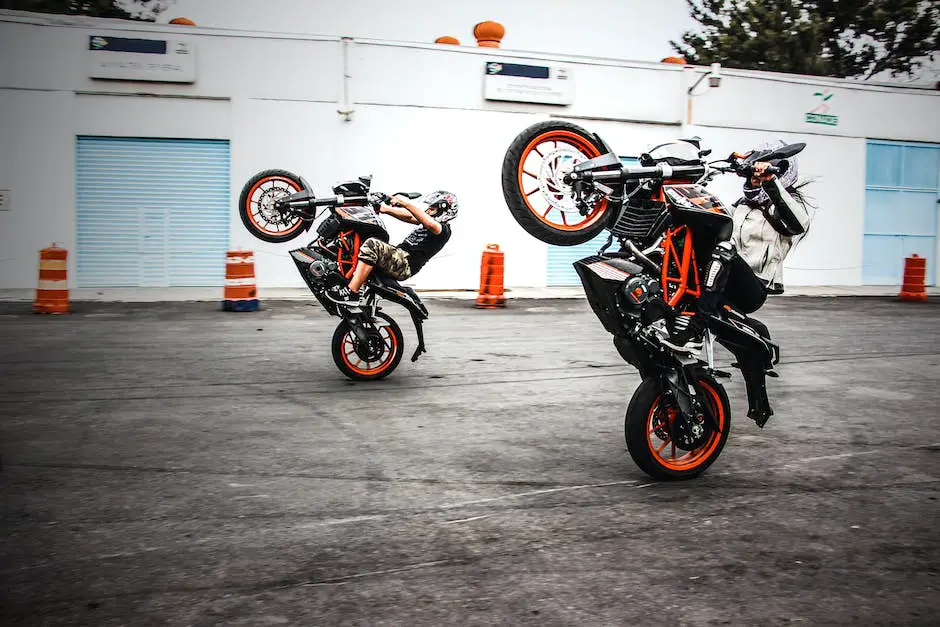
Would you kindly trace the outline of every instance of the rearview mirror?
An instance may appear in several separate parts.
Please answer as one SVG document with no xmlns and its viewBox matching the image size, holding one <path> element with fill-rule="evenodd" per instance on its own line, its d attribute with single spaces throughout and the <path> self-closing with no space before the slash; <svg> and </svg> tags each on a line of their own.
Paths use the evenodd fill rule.
<svg viewBox="0 0 940 627">
<path fill-rule="evenodd" d="M 794 144 L 788 144 L 770 151 L 766 151 L 754 152 L 746 156 L 746 162 L 750 163 L 775 161 L 791 157 L 802 151 L 806 145 L 805 143 L 796 143 Z"/>
</svg>

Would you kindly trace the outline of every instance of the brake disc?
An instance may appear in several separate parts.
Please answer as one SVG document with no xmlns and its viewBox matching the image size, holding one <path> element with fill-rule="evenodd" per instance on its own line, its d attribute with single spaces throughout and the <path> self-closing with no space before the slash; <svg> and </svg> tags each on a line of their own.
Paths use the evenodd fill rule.
<svg viewBox="0 0 940 627">
<path fill-rule="evenodd" d="M 555 209 L 563 211 L 571 211 L 577 209 L 573 191 L 570 186 L 564 182 L 564 177 L 572 171 L 577 164 L 586 160 L 583 154 L 569 146 L 554 150 L 543 158 L 539 178 L 539 187 L 546 201 Z"/>
<path fill-rule="evenodd" d="M 354 349 L 357 355 L 363 360 L 368 362 L 377 361 L 382 355 L 386 349 L 385 341 L 377 331 L 372 331 L 368 333 L 368 338 L 366 344 L 354 339 Z"/>
</svg>

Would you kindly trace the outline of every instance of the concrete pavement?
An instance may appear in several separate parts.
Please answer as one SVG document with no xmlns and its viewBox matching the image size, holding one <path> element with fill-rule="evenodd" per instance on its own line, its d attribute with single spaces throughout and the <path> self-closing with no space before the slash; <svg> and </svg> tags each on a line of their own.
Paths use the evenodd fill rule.
<svg viewBox="0 0 940 627">
<path fill-rule="evenodd" d="M 208 302 L 221 300 L 223 288 L 213 287 L 188 288 L 73 288 L 70 292 L 71 300 L 94 302 L 128 302 L 135 303 L 158 302 Z M 798 296 L 821 297 L 896 297 L 899 291 L 899 286 L 788 286 L 784 297 Z M 558 287 L 524 287 L 506 288 L 506 298 L 522 300 L 584 299 L 584 289 L 580 286 L 562 286 Z M 258 290 L 261 301 L 296 300 L 315 301 L 307 287 L 289 287 L 269 288 L 263 287 Z M 477 290 L 418 290 L 424 299 L 471 300 L 477 298 Z M 32 302 L 35 297 L 35 289 L 0 290 L 0 302 Z M 928 297 L 940 298 L 940 287 L 926 287 Z"/>
<path fill-rule="evenodd" d="M 652 483 L 623 452 L 623 412 L 639 377 L 620 359 L 583 299 L 516 301 L 504 310 L 482 311 L 461 300 L 433 300 L 427 331 L 430 353 L 381 382 L 355 385 L 338 375 L 327 350 L 335 320 L 301 302 L 268 302 L 259 314 L 220 313 L 215 303 L 144 304 L 79 303 L 73 316 L 30 316 L 26 302 L 0 305 L 0 453 L 0 623 L 36 625 L 303 625 L 684 624 L 933 624 L 940 609 L 940 536 L 937 532 L 940 374 L 939 306 L 880 299 L 774 298 L 760 315 L 784 347 L 779 379 L 769 382 L 776 415 L 763 431 L 747 420 L 740 376 L 727 386 L 733 403 L 733 430 L 723 455 L 702 479 L 678 484 Z M 408 355 L 415 341 L 403 310 L 393 310 L 404 326 Z"/>
</svg>

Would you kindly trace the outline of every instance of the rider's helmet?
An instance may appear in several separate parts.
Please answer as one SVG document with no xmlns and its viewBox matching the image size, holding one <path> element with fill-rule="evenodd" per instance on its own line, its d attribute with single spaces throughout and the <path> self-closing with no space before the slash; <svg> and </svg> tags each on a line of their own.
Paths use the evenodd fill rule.
<svg viewBox="0 0 940 627">
<path fill-rule="evenodd" d="M 458 202 L 456 196 L 452 193 L 445 191 L 437 191 L 427 194 L 421 201 L 428 206 L 427 213 L 433 217 L 439 222 L 444 223 L 453 219 L 457 216 L 458 208 Z"/>
<path fill-rule="evenodd" d="M 785 159 L 777 160 L 770 162 L 781 171 L 778 178 L 784 189 L 791 190 L 795 187 L 798 179 L 799 168 L 798 159 L 794 156 Z M 744 196 L 748 202 L 758 205 L 764 205 L 771 200 L 766 192 L 760 187 L 754 188 L 750 186 L 750 180 L 744 182 Z M 787 144 L 781 140 L 761 143 L 749 153 L 749 160 L 756 161 L 761 161 L 760 154 L 768 154 Z"/>
</svg>

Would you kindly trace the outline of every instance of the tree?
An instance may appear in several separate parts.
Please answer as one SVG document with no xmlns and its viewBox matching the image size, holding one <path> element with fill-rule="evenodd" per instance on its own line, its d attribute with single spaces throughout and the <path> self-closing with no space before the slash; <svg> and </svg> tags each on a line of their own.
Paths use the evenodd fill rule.
<svg viewBox="0 0 940 627">
<path fill-rule="evenodd" d="M 156 17 L 168 8 L 169 4 L 176 0 L 0 0 L 0 9 L 14 10 L 67 15 L 82 15 L 86 16 L 147 21 L 155 21 Z"/>
<path fill-rule="evenodd" d="M 690 63 L 706 65 L 717 61 L 730 68 L 765 70 L 840 77 L 871 77 L 882 72 L 890 72 L 892 76 L 910 75 L 928 59 L 933 60 L 940 48 L 940 0 L 687 0 L 692 16 L 701 26 L 700 31 L 686 31 L 680 43 L 671 40 L 670 45 Z"/>
</svg>

